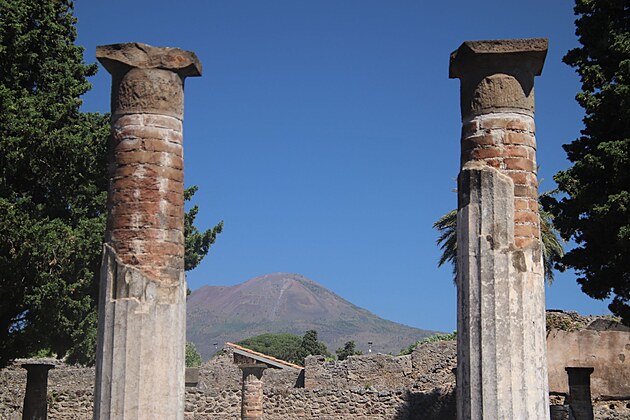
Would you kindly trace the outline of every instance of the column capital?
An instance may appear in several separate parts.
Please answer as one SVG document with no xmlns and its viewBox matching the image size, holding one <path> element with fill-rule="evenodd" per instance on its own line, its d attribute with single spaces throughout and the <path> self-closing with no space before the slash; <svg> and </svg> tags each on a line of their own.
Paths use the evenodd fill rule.
<svg viewBox="0 0 630 420">
<path fill-rule="evenodd" d="M 96 57 L 110 74 L 114 75 L 119 72 L 126 72 L 131 68 L 168 70 L 177 73 L 183 78 L 201 76 L 202 70 L 202 65 L 194 52 L 182 50 L 178 48 L 164 47 L 157 47 L 142 43 L 133 42 L 96 46 Z"/>
<path fill-rule="evenodd" d="M 111 112 L 114 117 L 125 114 L 155 114 L 171 116 L 181 120 L 183 116 L 183 98 L 184 78 L 201 76 L 202 66 L 196 55 L 192 52 L 170 47 L 156 47 L 140 43 L 133 42 L 129 43 L 96 46 L 96 57 L 112 76 Z"/>
<path fill-rule="evenodd" d="M 238 366 L 242 371 L 244 380 L 250 375 L 254 375 L 257 379 L 261 379 L 263 374 L 264 370 L 268 368 L 268 366 L 264 364 L 258 363 L 251 363 L 249 364 L 238 364 Z"/>
<path fill-rule="evenodd" d="M 34 370 L 32 371 L 39 371 L 46 372 L 51 369 L 52 369 L 56 368 L 54 364 L 46 363 L 25 363 L 20 366 L 28 371 Z"/>
<path fill-rule="evenodd" d="M 500 111 L 513 111 L 534 114 L 534 77 L 541 74 L 548 48 L 548 40 L 544 38 L 527 39 L 466 41 L 450 55 L 449 78 L 459 78 L 461 82 L 461 105 L 462 117 Z"/>
</svg>

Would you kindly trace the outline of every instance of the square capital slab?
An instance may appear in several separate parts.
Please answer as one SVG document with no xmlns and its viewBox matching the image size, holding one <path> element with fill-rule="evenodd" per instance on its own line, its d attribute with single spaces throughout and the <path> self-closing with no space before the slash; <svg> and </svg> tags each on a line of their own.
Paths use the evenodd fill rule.
<svg viewBox="0 0 630 420">
<path fill-rule="evenodd" d="M 201 76 L 202 70 L 202 66 L 195 53 L 177 48 L 165 47 L 157 47 L 141 43 L 134 42 L 128 43 L 115 44 L 96 46 L 96 57 L 112 76 L 121 71 L 125 71 L 130 68 L 147 69 L 155 69 L 168 70 L 178 74 L 181 78 L 190 77 Z"/>
<path fill-rule="evenodd" d="M 463 42 L 459 48 L 450 54 L 449 78 L 461 78 L 471 71 L 477 72 L 481 67 L 489 74 L 493 72 L 503 72 L 505 68 L 512 68 L 516 67 L 529 71 L 532 75 L 537 76 L 541 74 L 548 49 L 548 38 L 531 38 L 527 39 L 493 40 L 467 41 Z"/>
<path fill-rule="evenodd" d="M 534 77 L 541 74 L 548 48 L 548 40 L 543 38 L 526 39 L 466 41 L 450 55 L 449 77 L 461 79 L 461 112 L 463 118 L 494 112 L 519 112 L 533 115 L 535 109 L 534 92 Z"/>
</svg>

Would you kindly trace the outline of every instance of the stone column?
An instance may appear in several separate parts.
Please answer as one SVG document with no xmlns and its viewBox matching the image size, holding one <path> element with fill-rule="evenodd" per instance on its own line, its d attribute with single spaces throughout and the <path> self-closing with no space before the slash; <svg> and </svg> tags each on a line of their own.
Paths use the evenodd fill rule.
<svg viewBox="0 0 630 420">
<path fill-rule="evenodd" d="M 592 402 L 590 384 L 590 377 L 595 368 L 565 367 L 568 375 L 569 391 L 569 408 L 573 419 L 578 420 L 593 420 L 594 416 Z"/>
<path fill-rule="evenodd" d="M 51 364 L 31 364 L 20 365 L 27 370 L 27 378 L 26 391 L 23 406 L 23 411 L 22 420 L 47 420 L 47 397 L 48 371 L 55 366 Z"/>
<path fill-rule="evenodd" d="M 243 374 L 242 385 L 242 397 L 241 420 L 259 420 L 263 419 L 263 408 L 264 400 L 262 376 L 267 366 L 263 364 L 252 364 L 248 365 L 238 365 Z"/>
<path fill-rule="evenodd" d="M 138 43 L 97 46 L 97 58 L 112 76 L 112 131 L 109 143 L 109 185 L 107 225 L 101 274 L 94 419 L 184 419 L 184 367 L 186 287 L 184 273 L 184 222 L 182 124 L 184 78 L 201 75 L 201 66 L 195 54 L 175 48 L 160 48 Z"/>
<path fill-rule="evenodd" d="M 461 169 L 458 181 L 458 213 L 457 232 L 458 254 L 458 335 L 457 399 L 459 419 L 549 419 L 545 329 L 544 280 L 537 201 L 536 152 L 534 116 L 534 77 L 541 73 L 547 50 L 547 39 L 518 39 L 498 41 L 467 41 L 451 54 L 449 76 L 461 80 L 461 109 L 463 126 L 461 141 Z"/>
</svg>

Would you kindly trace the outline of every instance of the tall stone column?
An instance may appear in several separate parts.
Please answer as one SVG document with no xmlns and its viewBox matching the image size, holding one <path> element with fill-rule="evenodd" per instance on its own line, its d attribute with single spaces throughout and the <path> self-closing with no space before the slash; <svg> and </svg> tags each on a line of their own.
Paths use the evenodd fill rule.
<svg viewBox="0 0 630 420">
<path fill-rule="evenodd" d="M 94 419 L 184 419 L 184 367 L 186 287 L 184 273 L 184 220 L 182 127 L 184 78 L 201 75 L 201 65 L 194 53 L 172 48 L 160 48 L 138 43 L 97 46 L 97 58 L 112 75 L 112 131 L 109 143 L 109 184 L 107 226 L 101 274 Z"/>
<path fill-rule="evenodd" d="M 27 370 L 27 382 L 25 396 L 23 406 L 22 420 L 47 420 L 47 399 L 48 371 L 54 368 L 55 365 L 43 363 L 28 363 L 21 366 Z"/>
<path fill-rule="evenodd" d="M 242 384 L 242 397 L 241 420 L 259 420 L 263 419 L 263 410 L 264 400 L 262 376 L 264 371 L 267 367 L 265 364 L 242 364 L 238 366 L 242 371 L 243 375 Z"/>
<path fill-rule="evenodd" d="M 458 352 L 457 385 L 458 419 L 549 419 L 545 329 L 544 279 L 537 200 L 536 151 L 534 116 L 534 76 L 541 74 L 548 44 L 546 39 L 517 39 L 497 41 L 467 41 L 451 54 L 449 76 L 461 80 L 461 111 L 463 124 L 461 142 L 461 169 L 458 181 L 458 220 L 457 224 L 458 262 Z"/>
</svg>

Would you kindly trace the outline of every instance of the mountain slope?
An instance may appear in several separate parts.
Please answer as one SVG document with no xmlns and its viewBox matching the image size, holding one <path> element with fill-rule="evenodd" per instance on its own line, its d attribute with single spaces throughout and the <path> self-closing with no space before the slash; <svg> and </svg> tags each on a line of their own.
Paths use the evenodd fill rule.
<svg viewBox="0 0 630 420">
<path fill-rule="evenodd" d="M 215 352 L 214 343 L 218 343 L 219 349 L 226 340 L 233 342 L 264 333 L 292 333 L 300 336 L 310 329 L 317 330 L 320 338 L 332 353 L 349 340 L 354 340 L 359 350 L 366 352 L 371 341 L 373 351 L 396 353 L 402 348 L 433 333 L 385 320 L 343 299 L 317 283 L 299 274 L 275 273 L 254 278 L 235 286 L 205 286 L 193 292 L 189 297 L 187 305 L 187 340 L 193 342 L 205 359 Z"/>
</svg>

